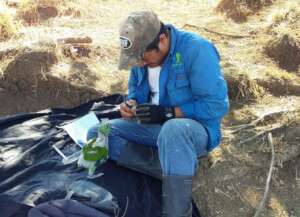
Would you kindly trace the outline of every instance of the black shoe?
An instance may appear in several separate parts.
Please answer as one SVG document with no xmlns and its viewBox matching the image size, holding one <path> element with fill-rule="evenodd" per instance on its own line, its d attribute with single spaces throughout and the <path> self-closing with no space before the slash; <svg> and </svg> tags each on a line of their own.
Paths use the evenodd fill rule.
<svg viewBox="0 0 300 217">
<path fill-rule="evenodd" d="M 192 209 L 193 211 L 192 202 L 192 176 L 163 176 L 162 183 L 162 217 L 192 217 Z"/>
</svg>

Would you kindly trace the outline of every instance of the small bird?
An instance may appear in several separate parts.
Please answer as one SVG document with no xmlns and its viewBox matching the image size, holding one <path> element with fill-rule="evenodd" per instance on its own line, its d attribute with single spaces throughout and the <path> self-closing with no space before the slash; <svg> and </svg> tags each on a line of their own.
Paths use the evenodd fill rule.
<svg viewBox="0 0 300 217">
<path fill-rule="evenodd" d="M 110 132 L 111 128 L 111 124 L 107 122 L 106 122 L 99 124 L 98 131 L 98 136 L 99 137 L 90 139 L 83 147 L 79 158 L 77 164 L 79 167 L 83 167 L 87 169 L 88 169 L 88 175 L 91 176 L 93 175 L 98 165 L 105 163 L 108 158 L 108 136 Z"/>
</svg>

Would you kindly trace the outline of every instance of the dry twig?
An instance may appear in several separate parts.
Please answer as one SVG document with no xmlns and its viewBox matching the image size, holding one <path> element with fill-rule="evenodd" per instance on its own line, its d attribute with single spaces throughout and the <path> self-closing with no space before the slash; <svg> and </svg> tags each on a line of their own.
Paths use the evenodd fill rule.
<svg viewBox="0 0 300 217">
<path fill-rule="evenodd" d="M 186 27 L 190 27 L 198 29 L 202 29 L 208 32 L 216 34 L 222 36 L 234 38 L 243 38 L 252 37 L 249 35 L 235 35 L 226 33 L 222 33 L 209 29 L 206 27 L 201 27 L 191 24 L 186 23 L 186 24 L 183 25 L 182 28 Z"/>
<path fill-rule="evenodd" d="M 267 133 L 269 133 L 273 131 L 281 128 L 287 125 L 276 124 L 278 125 L 275 125 L 275 127 L 273 127 L 267 130 L 265 130 L 251 137 L 241 141 L 239 144 L 240 145 L 242 145 L 251 141 Z"/>
<path fill-rule="evenodd" d="M 254 216 L 254 217 L 258 217 L 260 214 L 264 206 L 268 193 L 271 179 L 272 175 L 272 172 L 274 168 L 274 164 L 275 154 L 274 146 L 273 142 L 272 133 L 269 133 L 268 136 L 268 142 L 271 147 L 272 155 L 270 166 L 270 167 L 266 183 L 266 186 L 264 194 L 259 206 Z"/>
<path fill-rule="evenodd" d="M 296 110 L 282 109 L 284 110 L 273 112 L 272 112 L 264 114 L 253 121 L 247 124 L 240 125 L 236 126 L 230 126 L 225 129 L 230 131 L 230 133 L 236 133 L 244 129 L 251 127 L 253 127 L 260 122 L 264 121 L 267 118 L 274 116 L 283 114 L 289 112 L 293 112 Z"/>
</svg>

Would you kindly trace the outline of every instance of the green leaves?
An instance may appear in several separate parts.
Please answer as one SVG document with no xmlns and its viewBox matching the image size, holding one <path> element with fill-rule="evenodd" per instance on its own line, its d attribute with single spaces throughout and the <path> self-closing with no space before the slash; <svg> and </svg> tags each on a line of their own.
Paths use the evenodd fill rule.
<svg viewBox="0 0 300 217">
<path fill-rule="evenodd" d="M 108 157 L 108 151 L 107 144 L 103 146 L 103 142 L 107 142 L 107 140 L 100 141 L 100 139 L 103 137 L 99 135 L 99 138 L 94 138 L 88 141 L 86 145 L 82 148 L 83 158 L 84 160 L 89 161 L 95 162 L 104 159 L 105 161 Z M 99 133 L 100 133 L 104 136 L 107 137 L 111 130 L 111 124 L 107 122 L 103 122 L 105 123 L 101 123 L 98 129 Z M 98 143 L 99 141 L 99 145 Z"/>
<path fill-rule="evenodd" d="M 98 129 L 100 133 L 104 135 L 104 136 L 108 136 L 109 132 L 110 134 L 111 128 L 111 124 L 109 123 L 101 123 Z"/>
<path fill-rule="evenodd" d="M 88 142 L 82 149 L 83 156 L 84 160 L 89 161 L 97 161 L 103 159 L 107 159 L 108 155 L 108 149 L 105 147 L 100 147 L 96 145 L 96 138 L 89 140 Z"/>
</svg>

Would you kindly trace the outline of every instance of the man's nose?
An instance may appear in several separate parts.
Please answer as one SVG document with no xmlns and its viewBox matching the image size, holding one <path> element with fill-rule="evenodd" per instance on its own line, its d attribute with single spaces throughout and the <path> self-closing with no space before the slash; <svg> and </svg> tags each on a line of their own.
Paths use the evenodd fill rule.
<svg viewBox="0 0 300 217">
<path fill-rule="evenodd" d="M 148 63 L 144 60 L 142 60 L 139 62 L 139 66 L 142 67 L 146 66 L 147 64 Z"/>
</svg>

